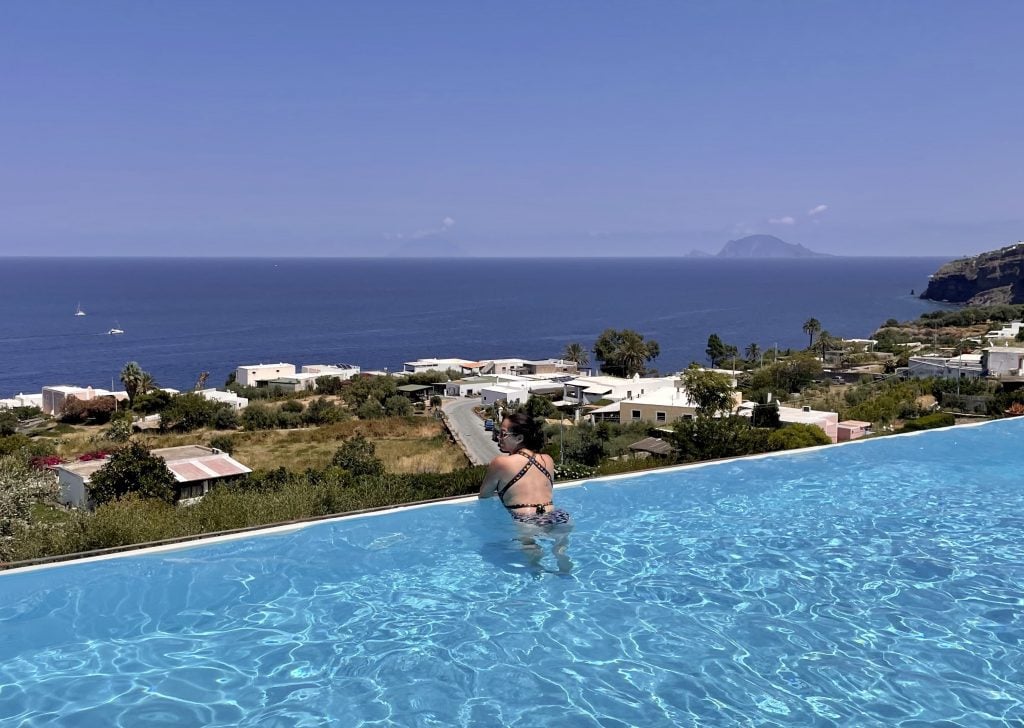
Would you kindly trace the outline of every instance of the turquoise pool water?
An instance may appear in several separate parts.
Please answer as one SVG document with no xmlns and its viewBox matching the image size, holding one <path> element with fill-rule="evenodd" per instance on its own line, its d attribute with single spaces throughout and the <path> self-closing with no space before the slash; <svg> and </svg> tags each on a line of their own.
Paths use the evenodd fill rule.
<svg viewBox="0 0 1024 728">
<path fill-rule="evenodd" d="M 0 575 L 0 726 L 678 726 L 739 725 L 1020 726 L 1024 716 L 1024 490 L 1020 457 L 1024 418 L 806 452 L 584 484 L 559 490 L 558 501 L 576 515 L 572 576 L 528 570 L 497 502 L 459 502 L 311 525 L 299 531 Z"/>
</svg>

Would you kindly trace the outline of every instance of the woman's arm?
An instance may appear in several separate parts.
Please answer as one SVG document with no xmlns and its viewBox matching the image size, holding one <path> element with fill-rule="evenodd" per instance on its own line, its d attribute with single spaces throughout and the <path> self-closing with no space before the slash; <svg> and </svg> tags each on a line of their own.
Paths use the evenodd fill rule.
<svg viewBox="0 0 1024 728">
<path fill-rule="evenodd" d="M 505 469 L 502 456 L 499 456 L 492 460 L 484 477 L 479 494 L 479 498 L 489 498 L 496 495 L 497 489 L 501 486 Z"/>
</svg>

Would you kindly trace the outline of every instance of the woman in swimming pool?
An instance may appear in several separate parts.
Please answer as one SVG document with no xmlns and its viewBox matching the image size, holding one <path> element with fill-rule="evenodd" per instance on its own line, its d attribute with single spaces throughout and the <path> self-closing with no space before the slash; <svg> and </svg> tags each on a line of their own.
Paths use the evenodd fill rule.
<svg viewBox="0 0 1024 728">
<path fill-rule="evenodd" d="M 565 553 L 572 524 L 571 514 L 553 505 L 553 481 L 554 463 L 550 456 L 538 452 L 544 445 L 543 424 L 523 413 L 516 413 L 503 418 L 498 435 L 498 446 L 502 453 L 491 462 L 480 490 L 479 498 L 489 498 L 496 495 L 510 514 L 519 532 L 518 538 L 526 550 L 533 564 L 538 564 L 542 555 L 535 539 L 538 535 L 556 539 L 553 550 L 561 571 L 566 572 L 571 568 L 571 563 Z"/>
</svg>

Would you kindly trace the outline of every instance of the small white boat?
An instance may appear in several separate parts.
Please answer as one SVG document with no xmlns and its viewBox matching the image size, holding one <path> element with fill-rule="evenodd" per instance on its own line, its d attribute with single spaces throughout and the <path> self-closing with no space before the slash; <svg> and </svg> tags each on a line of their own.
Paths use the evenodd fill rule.
<svg viewBox="0 0 1024 728">
<path fill-rule="evenodd" d="M 77 317 L 86 316 L 86 312 L 83 311 L 81 307 L 80 303 L 78 303 L 76 309 L 75 314 L 73 314 Z"/>
<path fill-rule="evenodd" d="M 119 335 L 125 333 L 123 329 L 119 328 L 119 322 L 115 322 L 115 327 L 108 330 L 107 335 Z"/>
</svg>

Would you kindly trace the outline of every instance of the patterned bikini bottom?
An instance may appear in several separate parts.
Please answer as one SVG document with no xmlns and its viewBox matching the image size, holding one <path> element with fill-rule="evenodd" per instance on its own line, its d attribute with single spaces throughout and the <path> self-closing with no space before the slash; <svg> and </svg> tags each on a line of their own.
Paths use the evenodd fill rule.
<svg viewBox="0 0 1024 728">
<path fill-rule="evenodd" d="M 572 523 L 572 517 L 568 512 L 558 508 L 540 513 L 530 513 L 520 514 L 514 511 L 510 511 L 512 518 L 515 523 L 535 526 L 547 526 L 564 525 Z"/>
</svg>

